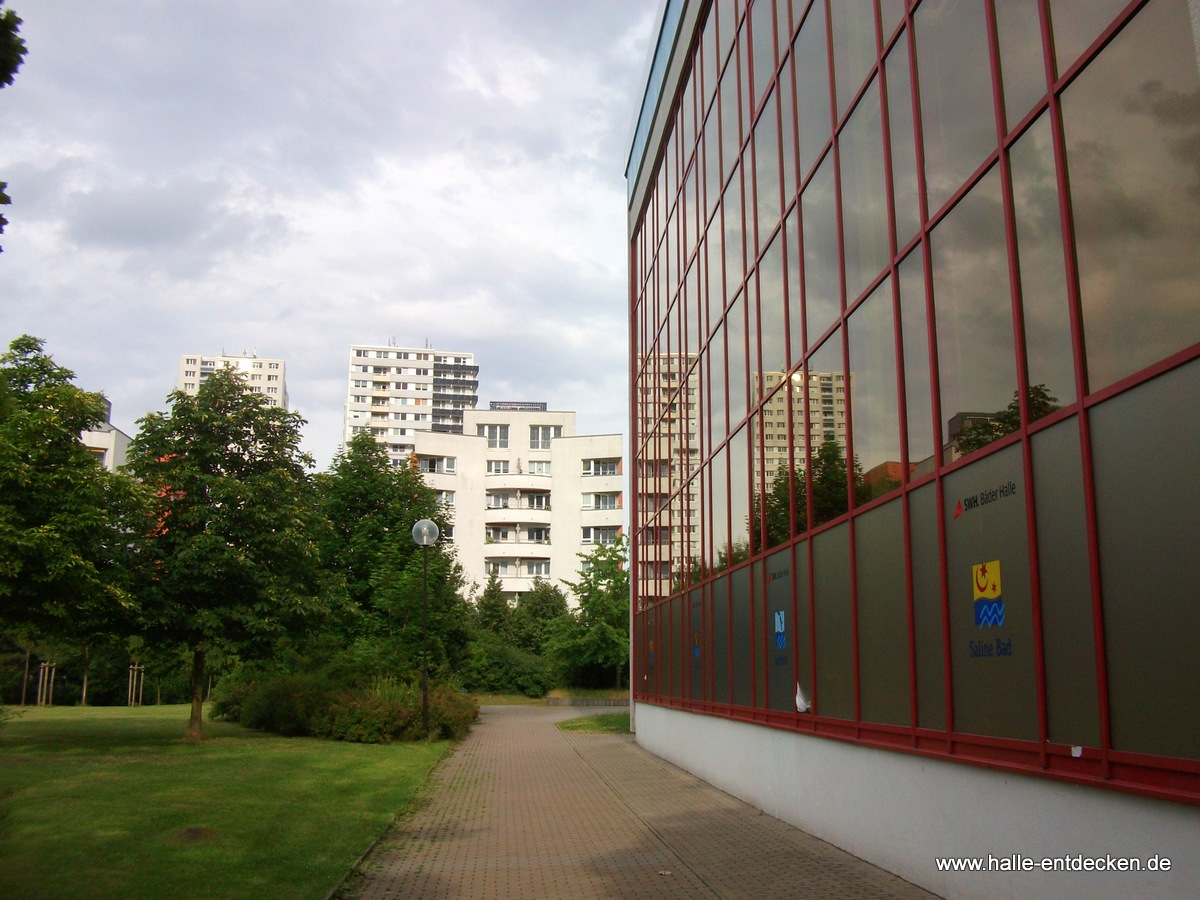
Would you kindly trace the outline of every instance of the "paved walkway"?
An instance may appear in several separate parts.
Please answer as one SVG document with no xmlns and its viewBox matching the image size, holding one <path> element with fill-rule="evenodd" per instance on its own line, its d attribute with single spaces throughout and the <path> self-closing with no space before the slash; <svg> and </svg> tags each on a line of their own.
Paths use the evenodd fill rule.
<svg viewBox="0 0 1200 900">
<path fill-rule="evenodd" d="M 425 806 L 393 828 L 363 861 L 363 877 L 351 881 L 340 896 L 361 900 L 459 898 L 817 898 L 932 898 L 931 894 L 754 809 L 642 749 L 628 736 L 561 733 L 553 723 L 581 715 L 613 710 L 514 706 L 485 708 L 471 735 L 435 771 Z"/>
</svg>

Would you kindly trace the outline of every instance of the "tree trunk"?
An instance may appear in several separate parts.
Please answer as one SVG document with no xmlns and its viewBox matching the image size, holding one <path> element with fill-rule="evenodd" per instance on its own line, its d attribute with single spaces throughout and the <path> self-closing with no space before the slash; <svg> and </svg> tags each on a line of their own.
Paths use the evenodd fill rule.
<svg viewBox="0 0 1200 900">
<path fill-rule="evenodd" d="M 21 702 L 23 708 L 26 704 L 26 695 L 29 677 L 29 668 L 31 653 L 30 649 L 26 651 L 24 678 L 22 683 Z"/>
<path fill-rule="evenodd" d="M 85 667 L 83 675 L 82 684 L 81 706 L 87 706 L 88 675 L 90 668 L 90 647 L 85 647 L 84 651 L 85 659 Z"/>
<path fill-rule="evenodd" d="M 204 681 L 205 653 L 203 649 L 197 647 L 194 651 L 192 673 L 192 694 L 190 718 L 184 738 L 187 742 L 199 742 L 203 740 L 202 725 L 202 716 Z"/>
</svg>

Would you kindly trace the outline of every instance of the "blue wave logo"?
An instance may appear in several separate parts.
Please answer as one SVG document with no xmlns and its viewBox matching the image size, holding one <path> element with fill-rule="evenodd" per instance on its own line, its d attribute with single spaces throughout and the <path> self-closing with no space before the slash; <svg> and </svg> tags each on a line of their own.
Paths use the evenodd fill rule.
<svg viewBox="0 0 1200 900">
<path fill-rule="evenodd" d="M 981 599 L 975 601 L 974 609 L 976 626 L 980 628 L 987 627 L 1002 627 L 1005 622 L 1005 604 L 1000 597 L 993 600 Z"/>
</svg>

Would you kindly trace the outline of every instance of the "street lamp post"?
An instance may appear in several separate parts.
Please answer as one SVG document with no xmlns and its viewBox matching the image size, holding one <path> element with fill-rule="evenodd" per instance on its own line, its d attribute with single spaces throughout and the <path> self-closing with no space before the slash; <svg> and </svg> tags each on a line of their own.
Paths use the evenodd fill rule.
<svg viewBox="0 0 1200 900">
<path fill-rule="evenodd" d="M 428 519 L 421 519 L 413 526 L 412 535 L 414 542 L 422 548 L 423 598 L 422 637 L 422 719 L 425 739 L 429 740 L 428 664 L 427 642 L 428 626 L 428 591 L 427 562 L 428 548 L 438 540 L 439 530 L 436 523 Z"/>
</svg>

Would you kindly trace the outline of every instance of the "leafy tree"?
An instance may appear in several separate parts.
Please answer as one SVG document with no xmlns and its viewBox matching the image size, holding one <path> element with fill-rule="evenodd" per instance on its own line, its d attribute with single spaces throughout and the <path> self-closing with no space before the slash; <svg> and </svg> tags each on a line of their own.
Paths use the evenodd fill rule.
<svg viewBox="0 0 1200 900">
<path fill-rule="evenodd" d="M 560 588 L 540 578 L 535 578 L 531 590 L 520 596 L 512 613 L 510 624 L 511 644 L 528 652 L 540 654 L 549 623 L 565 615 L 568 608 L 565 595 Z"/>
<path fill-rule="evenodd" d="M 409 530 L 401 534 L 393 534 L 388 537 L 372 580 L 373 593 L 370 602 L 377 621 L 386 629 L 386 643 L 391 658 L 387 668 L 419 671 L 422 658 L 427 658 L 432 671 L 460 669 L 470 638 L 470 608 L 461 595 L 465 579 L 460 566 L 442 544 L 425 549 L 416 547 Z M 426 552 L 428 556 L 426 575 L 423 557 Z M 428 591 L 428 613 L 426 617 L 426 586 Z"/>
<path fill-rule="evenodd" d="M 813 501 L 813 525 L 819 525 L 847 512 L 849 491 L 846 460 L 841 447 L 834 439 L 823 441 L 813 458 L 811 477 Z M 863 503 L 870 499 L 870 490 L 864 481 L 861 467 L 856 458 L 853 463 L 854 490 L 856 503 Z"/>
<path fill-rule="evenodd" d="M 965 456 L 1021 428 L 1019 390 L 1013 392 L 1013 397 L 1008 405 L 985 421 L 973 422 L 960 430 L 956 438 L 956 443 L 960 454 Z M 1030 421 L 1035 421 L 1059 409 L 1058 399 L 1050 394 L 1048 387 L 1044 383 L 1029 386 L 1027 394 L 1027 404 Z"/>
<path fill-rule="evenodd" d="M 378 629 L 379 623 L 372 602 L 373 584 L 385 547 L 391 546 L 390 536 L 399 535 L 400 539 L 391 549 L 402 558 L 392 560 L 392 567 L 404 568 L 407 556 L 415 554 L 418 549 L 411 539 L 411 528 L 421 518 L 430 518 L 445 526 L 433 489 L 427 486 L 419 472 L 411 468 L 391 466 L 385 451 L 370 434 L 360 433 L 335 457 L 331 470 L 316 479 L 320 507 L 330 526 L 321 543 L 322 559 L 329 571 L 344 580 L 346 594 L 352 611 L 372 621 L 361 621 L 360 633 Z"/>
<path fill-rule="evenodd" d="M 19 27 L 22 21 L 12 9 L 0 11 L 0 88 L 11 85 L 15 75 L 22 63 L 26 54 L 25 42 L 19 35 Z M 6 192 L 7 184 L 0 180 L 0 206 L 11 204 L 11 200 Z M 0 214 L 0 235 L 8 223 L 4 216 Z M 1 7 L 4 0 L 0 0 Z"/>
<path fill-rule="evenodd" d="M 506 641 L 510 633 L 510 622 L 512 615 L 512 609 L 503 591 L 498 575 L 492 574 L 482 593 L 476 601 L 476 625 L 479 630 L 488 632 Z"/>
<path fill-rule="evenodd" d="M 105 420 L 105 403 L 101 394 L 85 392 L 73 384 L 74 375 L 47 356 L 42 340 L 25 335 L 11 342 L 9 351 L 0 357 L 0 600 L 0 626 L 41 634 L 65 642 L 87 643 L 96 635 L 116 633 L 128 627 L 135 606 L 129 576 L 136 559 L 136 536 L 127 529 L 149 509 L 150 495 L 128 477 L 106 471 L 80 441 L 80 433 Z"/>
<path fill-rule="evenodd" d="M 579 603 L 578 608 L 548 624 L 544 652 L 561 667 L 570 683 L 583 686 L 603 683 L 608 675 L 619 688 L 627 671 L 629 655 L 629 613 L 630 579 L 627 563 L 627 543 L 623 540 L 617 544 L 597 546 L 589 556 L 581 555 L 585 563 L 578 581 L 568 584 Z"/>
<path fill-rule="evenodd" d="M 221 369 L 205 380 L 196 396 L 173 391 L 169 413 L 151 413 L 140 420 L 141 431 L 130 446 L 130 468 L 158 493 L 155 514 L 148 524 L 150 565 L 143 593 L 143 622 L 148 640 L 187 646 L 191 656 L 191 715 L 185 739 L 202 740 L 202 706 L 207 656 L 211 651 L 262 653 L 282 634 L 319 608 L 318 540 L 322 524 L 306 469 L 312 460 L 299 449 L 301 419 L 298 414 L 268 404 L 265 397 L 248 391 L 239 373 Z"/>
</svg>

